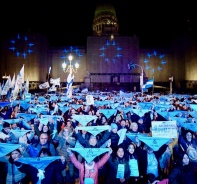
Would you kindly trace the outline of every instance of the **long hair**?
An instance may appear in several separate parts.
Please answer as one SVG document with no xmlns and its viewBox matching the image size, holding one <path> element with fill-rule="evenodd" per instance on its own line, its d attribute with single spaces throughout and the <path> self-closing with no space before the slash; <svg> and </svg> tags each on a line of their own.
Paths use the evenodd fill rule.
<svg viewBox="0 0 197 184">
<path fill-rule="evenodd" d="M 116 150 L 115 148 L 112 154 L 112 161 L 115 162 L 117 160 L 122 160 L 126 159 L 127 160 L 126 156 L 125 152 L 126 154 L 124 147 L 121 145 L 120 145 L 116 147 Z M 124 154 L 123 158 L 119 158 L 117 154 L 117 152 L 119 149 L 123 149 L 124 153 Z"/>
<path fill-rule="evenodd" d="M 40 158 L 41 153 L 42 154 L 49 156 L 53 156 L 52 155 L 49 149 L 47 148 L 42 148 L 39 153 L 38 155 Z"/>
<path fill-rule="evenodd" d="M 20 155 L 21 153 L 20 149 L 17 149 L 13 151 L 8 155 L 10 155 L 9 159 L 10 163 L 13 163 L 14 161 L 12 157 L 12 153 L 15 151 L 17 151 Z"/>
</svg>

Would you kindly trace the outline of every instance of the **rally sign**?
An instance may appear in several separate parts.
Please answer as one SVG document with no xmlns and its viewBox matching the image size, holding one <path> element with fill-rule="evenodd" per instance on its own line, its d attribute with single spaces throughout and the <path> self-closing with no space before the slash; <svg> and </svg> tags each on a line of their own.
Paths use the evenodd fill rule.
<svg viewBox="0 0 197 184">
<path fill-rule="evenodd" d="M 94 105 L 94 99 L 92 95 L 87 95 L 86 98 L 86 104 L 89 105 Z"/>
<path fill-rule="evenodd" d="M 170 138 L 177 138 L 178 134 L 177 136 L 177 126 L 176 121 L 152 121 L 152 137 Z"/>
</svg>

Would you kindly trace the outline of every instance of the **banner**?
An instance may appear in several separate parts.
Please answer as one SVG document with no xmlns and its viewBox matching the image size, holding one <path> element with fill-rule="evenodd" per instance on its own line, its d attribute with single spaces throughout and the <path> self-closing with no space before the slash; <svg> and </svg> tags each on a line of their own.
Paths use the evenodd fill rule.
<svg viewBox="0 0 197 184">
<path fill-rule="evenodd" d="M 92 95 L 87 95 L 86 98 L 86 105 L 94 105 L 94 99 Z"/>
<path fill-rule="evenodd" d="M 177 136 L 177 126 L 176 121 L 152 121 L 152 137 L 170 138 L 177 138 L 178 134 Z"/>
</svg>

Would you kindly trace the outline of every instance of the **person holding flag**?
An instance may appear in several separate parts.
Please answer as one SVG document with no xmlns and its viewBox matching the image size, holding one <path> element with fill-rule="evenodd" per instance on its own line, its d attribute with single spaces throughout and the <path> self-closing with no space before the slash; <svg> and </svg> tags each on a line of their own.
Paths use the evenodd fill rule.
<svg viewBox="0 0 197 184">
<path fill-rule="evenodd" d="M 7 163 L 7 171 L 6 184 L 24 184 L 28 183 L 28 178 L 27 178 L 25 173 L 20 172 L 16 165 L 14 165 L 15 160 L 21 157 L 22 157 L 21 151 L 18 149 L 14 150 L 9 154 L 9 156 L 0 157 L 0 162 L 4 162 Z M 6 143 L 4 146 L 6 147 Z"/>
<path fill-rule="evenodd" d="M 96 163 L 93 159 L 91 162 L 87 161 L 87 158 L 86 157 L 84 158 L 86 161 L 83 163 L 79 162 L 75 156 L 70 149 L 69 147 L 67 150 L 67 151 L 71 160 L 71 161 L 77 169 L 79 169 L 80 184 L 98 184 L 98 171 L 108 160 L 109 159 L 112 152 L 112 149 L 109 149 L 108 153 L 104 154 L 104 156 L 97 162 Z M 97 148 L 92 148 L 95 149 Z"/>
<path fill-rule="evenodd" d="M 26 173 L 29 176 L 32 183 L 33 184 L 50 184 L 63 183 L 62 171 L 66 166 L 66 161 L 64 156 L 58 157 L 60 156 L 52 156 L 48 148 L 42 148 L 39 153 L 37 158 L 26 157 L 22 159 L 20 159 L 16 158 L 14 163 L 22 173 Z"/>
</svg>

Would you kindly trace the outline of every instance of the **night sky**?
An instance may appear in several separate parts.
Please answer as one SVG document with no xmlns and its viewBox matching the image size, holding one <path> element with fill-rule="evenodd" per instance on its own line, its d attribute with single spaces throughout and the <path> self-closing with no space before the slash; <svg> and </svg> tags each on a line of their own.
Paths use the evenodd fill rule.
<svg viewBox="0 0 197 184">
<path fill-rule="evenodd" d="M 137 0 L 139 1 L 127 0 L 89 0 L 55 1 L 49 1 L 46 3 L 28 0 L 24 2 L 12 1 L 1 2 L 0 5 L 1 9 L 0 14 L 1 27 L 0 30 L 1 38 L 7 35 L 12 34 L 24 33 L 31 32 L 40 33 L 47 36 L 50 44 L 50 46 L 85 46 L 86 44 L 87 36 L 92 36 L 92 25 L 95 10 L 98 4 L 105 2 L 110 3 L 115 7 L 119 25 L 119 34 L 122 36 L 132 36 L 137 35 L 140 39 L 140 46 L 145 48 L 152 47 L 167 47 L 171 41 L 185 33 L 191 32 L 196 33 L 195 25 L 197 21 L 194 17 L 196 11 L 195 8 L 194 1 L 177 1 L 177 4 L 172 1 L 158 1 L 154 2 Z"/>
</svg>

